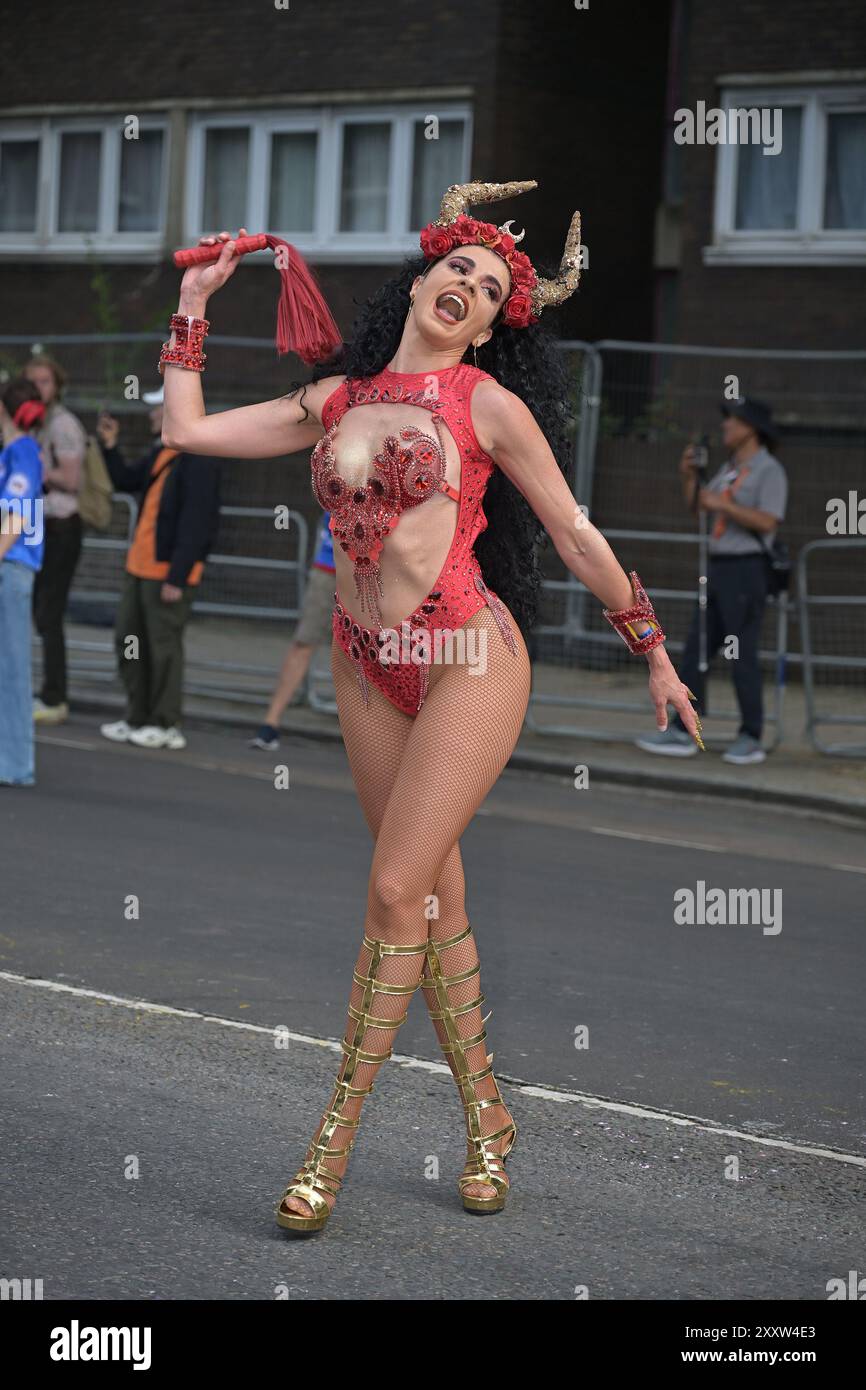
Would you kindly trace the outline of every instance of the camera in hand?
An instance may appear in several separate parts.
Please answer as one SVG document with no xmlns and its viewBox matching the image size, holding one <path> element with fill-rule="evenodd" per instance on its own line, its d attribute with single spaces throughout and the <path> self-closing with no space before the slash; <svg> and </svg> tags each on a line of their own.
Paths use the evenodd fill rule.
<svg viewBox="0 0 866 1390">
<path fill-rule="evenodd" d="M 709 435 L 705 433 L 701 437 L 698 443 L 693 446 L 693 465 L 702 484 L 706 478 L 709 465 Z"/>
</svg>

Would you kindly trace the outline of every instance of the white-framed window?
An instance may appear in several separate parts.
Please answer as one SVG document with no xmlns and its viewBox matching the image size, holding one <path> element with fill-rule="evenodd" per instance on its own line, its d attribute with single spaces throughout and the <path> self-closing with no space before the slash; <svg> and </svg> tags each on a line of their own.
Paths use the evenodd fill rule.
<svg viewBox="0 0 866 1390">
<path fill-rule="evenodd" d="M 125 254 L 146 253 L 161 249 L 164 234 L 168 155 L 168 126 L 165 118 L 147 116 L 133 120 L 119 115 L 110 117 L 48 117 L 27 121 L 0 121 L 0 252 L 27 254 L 35 252 L 61 257 L 118 252 Z"/>
<path fill-rule="evenodd" d="M 866 264 L 866 86 L 801 86 L 727 88 L 717 104 L 722 111 L 745 110 L 766 111 L 768 144 L 774 127 L 782 132 L 779 153 L 764 154 L 762 143 L 718 143 L 717 152 L 713 245 L 704 248 L 703 259 L 706 264 Z"/>
<path fill-rule="evenodd" d="M 245 228 L 280 235 L 317 260 L 384 261 L 417 249 L 419 229 L 438 214 L 440 195 L 450 183 L 467 181 L 471 146 L 471 114 L 468 106 L 433 102 L 425 106 L 324 107 L 292 111 L 204 113 L 190 117 L 185 226 L 189 245 L 207 232 Z"/>
</svg>

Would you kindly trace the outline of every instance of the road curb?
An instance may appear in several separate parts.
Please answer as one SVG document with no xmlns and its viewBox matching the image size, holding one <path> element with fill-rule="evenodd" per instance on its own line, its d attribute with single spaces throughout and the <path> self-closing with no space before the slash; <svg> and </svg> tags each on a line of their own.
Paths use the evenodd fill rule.
<svg viewBox="0 0 866 1390">
<path fill-rule="evenodd" d="M 836 817 L 840 816 L 866 822 L 866 801 L 853 801 L 830 796 L 751 786 L 746 787 L 690 776 L 666 774 L 663 770 L 636 769 L 629 764 L 598 764 L 592 766 L 592 777 L 597 781 L 643 788 L 700 795 L 713 795 L 733 801 L 768 804 L 799 809 Z M 523 770 L 556 771 L 573 778 L 574 769 L 570 761 L 560 757 L 515 750 L 509 765 Z"/>
</svg>

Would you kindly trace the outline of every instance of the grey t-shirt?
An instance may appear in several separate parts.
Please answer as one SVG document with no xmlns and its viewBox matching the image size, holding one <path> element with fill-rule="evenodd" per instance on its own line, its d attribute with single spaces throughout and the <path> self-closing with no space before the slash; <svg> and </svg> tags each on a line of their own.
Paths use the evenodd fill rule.
<svg viewBox="0 0 866 1390">
<path fill-rule="evenodd" d="M 37 434 L 45 465 L 52 468 L 57 466 L 56 453 L 78 457 L 78 466 L 73 468 L 74 484 L 72 490 L 51 486 L 44 496 L 44 516 L 50 518 L 65 519 L 78 512 L 78 495 L 82 482 L 82 467 L 87 448 L 87 437 L 81 422 L 68 409 L 58 402 L 54 402 L 47 411 L 42 428 Z"/>
<path fill-rule="evenodd" d="M 728 462 L 717 472 L 707 485 L 710 490 L 719 492 L 733 486 L 733 501 L 743 506 L 769 512 L 783 522 L 787 505 L 788 483 L 786 474 L 781 463 L 763 447 L 741 466 Z M 758 553 L 772 545 L 777 531 L 765 532 L 760 540 L 756 535 L 729 517 L 713 512 L 708 514 L 710 531 L 709 550 L 710 555 L 734 555 Z M 722 534 L 716 538 L 712 534 L 716 519 L 721 516 L 725 524 Z"/>
</svg>

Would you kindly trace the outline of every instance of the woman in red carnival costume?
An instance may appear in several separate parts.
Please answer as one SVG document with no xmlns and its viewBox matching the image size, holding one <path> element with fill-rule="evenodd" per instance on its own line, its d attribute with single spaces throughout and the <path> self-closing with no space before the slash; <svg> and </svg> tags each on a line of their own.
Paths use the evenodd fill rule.
<svg viewBox="0 0 866 1390">
<path fill-rule="evenodd" d="M 568 569 L 604 604 L 604 615 L 635 654 L 645 657 L 659 728 L 671 703 L 700 744 L 700 725 L 664 648 L 664 633 L 637 574 L 626 575 L 606 541 L 577 505 L 565 479 L 568 382 L 555 343 L 537 323 L 542 312 L 572 294 L 579 277 L 580 221 L 575 213 L 558 275 L 540 278 L 509 228 L 470 218 L 467 208 L 516 195 L 535 183 L 453 185 L 443 197 L 440 215 L 421 234 L 422 259 L 414 259 L 364 306 L 350 344 L 345 344 L 294 247 L 281 310 L 282 340 L 314 366 L 312 381 L 278 399 L 208 416 L 200 385 L 207 298 L 233 274 L 239 260 L 230 234 L 201 239 L 216 263 L 188 268 L 160 366 L 165 370 L 164 443 L 200 454 L 266 458 L 311 448 L 313 493 L 331 515 L 336 569 L 332 667 L 340 724 L 359 800 L 374 841 L 364 932 L 353 976 L 341 1062 L 333 1093 L 302 1165 L 276 1207 L 277 1223 L 292 1234 L 321 1230 L 332 1210 L 360 1121 L 360 1110 L 417 989 L 421 989 L 464 1104 L 468 1157 L 458 1185 L 464 1208 L 478 1213 L 502 1210 L 509 1185 L 504 1163 L 517 1135 L 487 1054 L 478 953 L 466 912 L 460 837 L 507 762 L 521 731 L 531 688 L 526 642 L 538 607 L 538 543 L 547 533 Z"/>
</svg>

